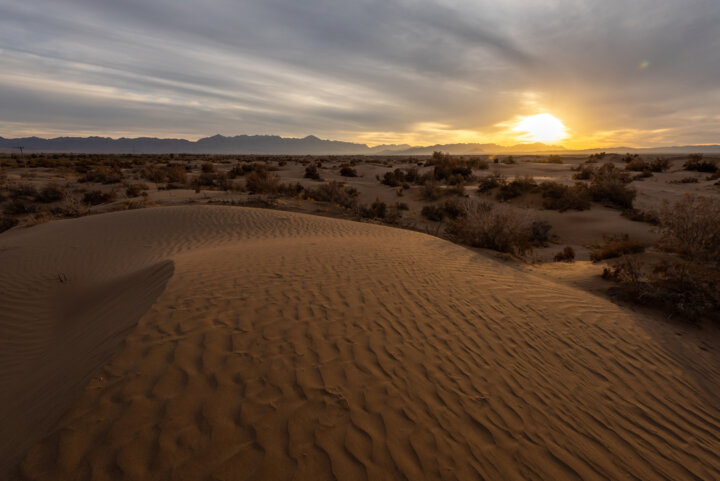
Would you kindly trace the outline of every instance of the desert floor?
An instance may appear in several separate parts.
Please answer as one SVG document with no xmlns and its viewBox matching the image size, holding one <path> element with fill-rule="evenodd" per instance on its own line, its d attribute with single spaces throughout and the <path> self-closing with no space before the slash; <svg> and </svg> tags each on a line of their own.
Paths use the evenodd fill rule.
<svg viewBox="0 0 720 481">
<path fill-rule="evenodd" d="M 455 244 L 433 235 L 442 225 L 422 219 L 416 186 L 399 194 L 375 178 L 398 165 L 367 162 L 355 165 L 361 177 L 345 179 L 335 172 L 341 161 L 324 162 L 323 179 L 346 181 L 360 192 L 359 202 L 409 203 L 400 228 L 345 219 L 339 206 L 291 198 L 274 199 L 274 210 L 232 205 L 253 203 L 253 195 L 236 191 L 149 188 L 148 209 L 121 210 L 126 198 L 90 208 L 95 215 L 18 226 L 0 234 L 0 478 L 23 479 L 545 479 L 720 479 L 720 334 L 714 326 L 697 327 L 612 301 L 605 293 L 599 265 L 588 262 L 589 244 L 613 233 L 650 243 L 658 236 L 651 225 L 622 217 L 617 209 L 594 204 L 589 211 L 544 211 L 533 193 L 510 201 L 511 208 L 531 210 L 553 225 L 553 241 L 523 262 Z M 703 175 L 682 171 L 679 166 L 636 183 L 638 208 L 646 211 L 689 192 L 720 196 L 720 189 Z M 491 164 L 489 171 L 572 183 L 573 158 L 560 165 L 520 161 L 515 164 Z M 73 182 L 72 176 L 50 169 L 36 169 L 33 176 L 20 167 L 6 170 L 10 182 Z M 303 178 L 304 164 L 292 162 L 277 171 L 283 181 L 314 185 L 320 182 Z M 546 262 L 564 245 L 575 246 L 579 260 L 572 264 Z M 698 183 L 670 182 L 696 175 Z"/>
</svg>

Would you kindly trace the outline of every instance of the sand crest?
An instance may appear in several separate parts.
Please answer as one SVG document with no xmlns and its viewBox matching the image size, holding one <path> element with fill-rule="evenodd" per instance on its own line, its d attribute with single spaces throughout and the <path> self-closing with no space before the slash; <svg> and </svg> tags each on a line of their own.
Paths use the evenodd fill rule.
<svg viewBox="0 0 720 481">
<path fill-rule="evenodd" d="M 22 479 L 562 479 L 720 479 L 720 365 L 717 354 L 673 334 L 671 326 L 656 323 L 592 295 L 536 276 L 437 238 L 404 230 L 285 212 L 226 207 L 174 207 L 122 212 L 51 223 L 0 235 L 0 303 L 0 381 L 4 387 L 0 407 L 0 466 L 19 464 L 17 475 Z"/>
</svg>

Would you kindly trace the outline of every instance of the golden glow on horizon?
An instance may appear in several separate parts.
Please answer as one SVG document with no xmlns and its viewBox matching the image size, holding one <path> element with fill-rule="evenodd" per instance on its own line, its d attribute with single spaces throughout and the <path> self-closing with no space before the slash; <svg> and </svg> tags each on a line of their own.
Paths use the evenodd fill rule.
<svg viewBox="0 0 720 481">
<path fill-rule="evenodd" d="M 561 120 L 548 113 L 540 114 L 518 118 L 512 129 L 515 132 L 520 134 L 519 140 L 525 142 L 532 142 L 553 143 L 568 138 L 567 128 Z"/>
</svg>

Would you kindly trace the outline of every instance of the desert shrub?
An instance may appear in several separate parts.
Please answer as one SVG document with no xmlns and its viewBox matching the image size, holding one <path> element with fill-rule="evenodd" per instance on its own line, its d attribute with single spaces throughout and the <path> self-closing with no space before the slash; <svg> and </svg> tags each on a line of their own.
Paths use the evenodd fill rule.
<svg viewBox="0 0 720 481">
<path fill-rule="evenodd" d="M 653 176 L 653 174 L 649 169 L 645 169 L 631 178 L 632 181 L 641 181 L 645 179 Z"/>
<path fill-rule="evenodd" d="M 487 163 L 480 159 L 474 159 L 468 160 L 461 158 L 456 158 L 441 152 L 434 152 L 427 165 L 434 166 L 432 175 L 434 180 L 441 181 L 445 181 L 450 184 L 468 181 L 472 178 L 472 168 L 487 168 Z"/>
<path fill-rule="evenodd" d="M 315 180 L 321 180 L 321 178 L 319 170 L 317 165 L 315 164 L 311 164 L 307 166 L 305 170 L 304 177 L 307 178 Z"/>
<path fill-rule="evenodd" d="M 588 160 L 587 158 L 586 163 L 596 163 L 602 160 L 604 160 L 607 154 L 604 152 L 600 152 L 598 153 L 594 153 L 589 155 Z"/>
<path fill-rule="evenodd" d="M 490 191 L 495 188 L 500 187 L 506 184 L 505 178 L 500 174 L 492 174 L 478 178 L 478 193 L 485 193 Z"/>
<path fill-rule="evenodd" d="M 559 155 L 549 155 L 546 159 L 545 163 L 551 163 L 562 164 L 563 160 L 561 156 Z"/>
<path fill-rule="evenodd" d="M 68 196 L 58 205 L 53 206 L 50 210 L 51 214 L 56 217 L 69 217 L 67 218 L 78 217 L 87 214 L 88 210 L 87 206 L 77 197 L 73 196 Z"/>
<path fill-rule="evenodd" d="M 433 201 L 439 199 L 442 195 L 442 191 L 440 188 L 438 183 L 434 181 L 426 181 L 421 190 L 421 196 L 424 200 Z"/>
<path fill-rule="evenodd" d="M 56 202 L 61 200 L 65 197 L 66 193 L 65 188 L 55 183 L 50 183 L 45 186 L 36 194 L 35 199 L 36 201 L 44 203 L 49 203 Z"/>
<path fill-rule="evenodd" d="M 9 187 L 9 191 L 11 199 L 32 199 L 36 197 L 37 193 L 36 189 L 32 184 L 14 184 Z"/>
<path fill-rule="evenodd" d="M 502 163 L 505 164 L 509 165 L 516 164 L 516 162 L 512 155 L 507 157 L 501 160 Z"/>
<path fill-rule="evenodd" d="M 187 181 L 187 172 L 183 165 L 177 164 L 173 164 L 168 166 L 164 168 L 166 181 L 169 183 L 176 183 L 185 184 Z"/>
<path fill-rule="evenodd" d="M 304 186 L 298 182 L 291 184 L 281 184 L 278 191 L 282 194 L 294 197 L 300 196 L 305 190 Z M 238 185 L 234 184 L 233 187 L 234 190 L 244 191 L 245 189 Z"/>
<path fill-rule="evenodd" d="M 126 197 L 136 197 L 140 195 L 143 191 L 147 190 L 147 186 L 145 184 L 136 183 L 132 184 L 126 184 Z"/>
<path fill-rule="evenodd" d="M 625 170 L 630 171 L 635 171 L 640 172 L 645 170 L 649 170 L 649 165 L 641 158 L 637 157 L 629 161 L 625 167 Z"/>
<path fill-rule="evenodd" d="M 377 198 L 370 206 L 363 205 L 358 207 L 358 213 L 361 217 L 366 218 L 372 218 L 385 219 L 387 212 L 387 205 L 383 202 L 379 201 Z"/>
<path fill-rule="evenodd" d="M 465 187 L 464 182 L 459 182 L 457 183 L 453 183 L 444 189 L 444 193 L 447 195 L 453 195 L 463 197 L 465 196 Z"/>
<path fill-rule="evenodd" d="M 678 315 L 689 322 L 697 322 L 704 318 L 720 321 L 720 271 L 696 262 L 685 260 L 665 260 L 653 265 L 644 265 L 639 259 L 625 256 L 608 268 L 604 269 L 603 278 L 617 282 L 619 286 L 610 290 L 611 294 L 624 300 L 659 308 L 671 315 Z"/>
<path fill-rule="evenodd" d="M 78 182 L 83 183 L 90 182 L 107 184 L 120 183 L 123 179 L 122 171 L 117 167 L 110 168 L 104 165 L 100 165 L 88 171 L 78 179 Z"/>
<path fill-rule="evenodd" d="M 684 178 L 677 180 L 670 181 L 669 183 L 674 184 L 683 184 L 698 183 L 699 181 L 700 180 L 696 177 L 684 177 Z"/>
<path fill-rule="evenodd" d="M 690 258 L 720 263 L 720 199 L 701 196 L 686 195 L 680 200 L 673 204 L 666 202 L 659 211 L 660 228 L 661 238 L 660 245 L 667 250 L 679 253 Z"/>
<path fill-rule="evenodd" d="M 277 174 L 269 173 L 265 170 L 254 170 L 246 175 L 246 187 L 251 193 L 262 194 L 277 194 L 280 189 L 280 179 Z"/>
<path fill-rule="evenodd" d="M 633 221 L 640 222 L 644 222 L 648 223 L 652 225 L 659 225 L 659 220 L 658 215 L 654 212 L 642 211 L 633 207 L 632 209 L 624 209 L 621 214 L 623 216 Z"/>
<path fill-rule="evenodd" d="M 232 179 L 234 179 L 238 177 L 243 176 L 247 173 L 246 172 L 244 168 L 244 164 L 236 163 L 228 172 L 228 176 Z"/>
<path fill-rule="evenodd" d="M 646 245 L 630 239 L 628 235 L 620 235 L 618 236 L 609 236 L 605 237 L 604 242 L 596 245 L 591 248 L 590 259 L 595 262 L 612 258 L 616 258 L 628 254 L 635 254 L 645 252 Z"/>
<path fill-rule="evenodd" d="M 398 168 L 393 171 L 386 172 L 383 176 L 381 183 L 388 186 L 392 187 L 396 187 L 401 185 L 405 181 L 405 177 L 404 172 Z"/>
<path fill-rule="evenodd" d="M 409 211 L 409 207 L 407 203 L 405 203 L 397 202 L 395 205 L 396 209 L 400 211 Z"/>
<path fill-rule="evenodd" d="M 627 186 L 627 183 L 631 180 L 623 172 L 618 169 L 611 163 L 607 163 L 596 170 L 589 188 L 592 199 L 597 202 L 606 202 L 622 208 L 632 208 L 636 193 L 634 189 Z"/>
<path fill-rule="evenodd" d="M 550 210 L 556 210 L 562 212 L 569 210 L 576 210 L 580 211 L 589 209 L 591 196 L 588 187 L 580 183 L 571 186 L 567 186 L 556 182 L 548 181 L 540 184 L 539 186 L 543 199 L 543 208 Z"/>
<path fill-rule="evenodd" d="M 659 157 L 649 163 L 649 167 L 652 172 L 663 172 L 670 168 L 670 162 L 668 159 Z"/>
<path fill-rule="evenodd" d="M 356 170 L 352 167 L 345 165 L 347 166 L 342 166 L 340 170 L 340 175 L 346 177 L 357 177 L 358 175 Z"/>
<path fill-rule="evenodd" d="M 501 185 L 496 197 L 501 202 L 515 198 L 523 194 L 536 191 L 538 187 L 533 177 L 529 176 L 530 177 L 519 177 L 508 183 Z"/>
<path fill-rule="evenodd" d="M 310 189 L 305 191 L 307 197 L 314 200 L 334 203 L 346 208 L 351 208 L 355 206 L 356 200 L 359 192 L 354 188 L 345 186 L 343 183 L 335 181 L 330 181 L 329 183 L 323 184 L 314 189 Z"/>
<path fill-rule="evenodd" d="M 37 211 L 37 207 L 31 202 L 19 199 L 15 199 L 8 203 L 4 206 L 4 210 L 5 214 L 10 215 L 21 215 L 33 213 Z"/>
<path fill-rule="evenodd" d="M 594 174 L 595 170 L 592 166 L 586 165 L 579 165 L 577 169 L 572 169 L 577 172 L 573 175 L 573 179 L 578 180 L 591 180 Z"/>
<path fill-rule="evenodd" d="M 685 170 L 702 172 L 713 173 L 719 169 L 715 160 L 705 160 L 702 154 L 691 154 L 688 158 L 688 160 L 684 163 L 683 167 Z"/>
<path fill-rule="evenodd" d="M 529 218 L 505 206 L 494 207 L 486 202 L 475 202 L 467 200 L 464 205 L 464 215 L 448 223 L 447 232 L 455 241 L 476 247 L 481 247 L 518 255 L 522 255 L 533 249 L 531 222 Z"/>
<path fill-rule="evenodd" d="M 90 205 L 97 205 L 109 202 L 115 200 L 116 196 L 115 192 L 111 191 L 106 192 L 98 190 L 87 191 L 83 196 L 83 203 Z"/>
<path fill-rule="evenodd" d="M 464 203 L 462 201 L 455 199 L 444 201 L 441 207 L 445 216 L 453 220 L 463 216 L 465 213 Z"/>
<path fill-rule="evenodd" d="M 566 246 L 559 252 L 554 256 L 554 262 L 573 262 L 576 255 L 574 249 L 570 246 Z"/>
<path fill-rule="evenodd" d="M 216 169 L 214 163 L 209 161 L 207 161 L 202 163 L 201 168 L 201 172 L 206 173 L 212 173 L 216 171 Z"/>
<path fill-rule="evenodd" d="M 0 233 L 10 229 L 15 226 L 19 223 L 17 219 L 13 217 L 0 215 Z"/>
<path fill-rule="evenodd" d="M 422 216 L 431 221 L 442 221 L 445 217 L 445 213 L 442 207 L 434 205 L 428 205 L 422 207 L 421 214 Z"/>
<path fill-rule="evenodd" d="M 639 159 L 639 154 L 634 154 L 626 153 L 625 155 L 621 157 L 621 161 L 627 164 L 632 162 L 635 160 Z"/>
<path fill-rule="evenodd" d="M 550 223 L 544 220 L 534 220 L 531 224 L 531 239 L 534 244 L 544 246 L 549 240 L 550 236 L 550 232 L 552 227 Z"/>
</svg>

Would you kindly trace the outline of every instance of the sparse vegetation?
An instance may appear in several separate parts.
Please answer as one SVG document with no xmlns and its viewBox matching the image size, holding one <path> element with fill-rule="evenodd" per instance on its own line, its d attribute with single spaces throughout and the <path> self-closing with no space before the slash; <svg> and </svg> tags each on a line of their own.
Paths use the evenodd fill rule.
<svg viewBox="0 0 720 481">
<path fill-rule="evenodd" d="M 603 243 L 591 246 L 590 258 L 593 262 L 597 262 L 608 259 L 615 258 L 628 254 L 635 254 L 645 252 L 646 245 L 642 243 L 632 240 L 626 235 L 606 236 Z"/>
<path fill-rule="evenodd" d="M 83 203 L 91 206 L 98 205 L 114 201 L 116 197 L 115 192 L 111 191 L 92 190 L 87 192 L 83 196 Z"/>
<path fill-rule="evenodd" d="M 317 165 L 313 163 L 314 164 L 311 164 L 306 167 L 304 177 L 307 178 L 315 180 L 321 180 L 321 178 L 319 170 Z"/>
<path fill-rule="evenodd" d="M 626 174 L 618 169 L 611 163 L 606 163 L 595 171 L 589 188 L 591 196 L 594 201 L 608 203 L 621 208 L 629 209 L 633 207 L 633 202 L 636 196 L 636 190 L 627 186 L 630 181 Z"/>
<path fill-rule="evenodd" d="M 542 194 L 544 208 L 550 210 L 555 210 L 562 212 L 569 210 L 578 210 L 580 211 L 590 209 L 590 201 L 591 197 L 590 192 L 587 186 L 579 183 L 572 186 L 569 186 L 555 182 L 548 181 L 540 184 L 540 190 Z"/>
<path fill-rule="evenodd" d="M 715 173 L 718 169 L 717 163 L 714 159 L 710 160 L 704 159 L 703 154 L 691 154 L 688 158 L 688 160 L 684 163 L 683 167 L 685 170 L 710 173 Z"/>
<path fill-rule="evenodd" d="M 532 221 L 528 216 L 517 212 L 506 206 L 493 207 L 493 205 L 483 201 L 479 202 L 468 200 L 464 202 L 464 215 L 448 223 L 447 232 L 455 241 L 472 246 L 486 248 L 516 255 L 523 255 L 532 250 L 533 244 Z"/>
<path fill-rule="evenodd" d="M 574 249 L 570 246 L 566 246 L 559 252 L 554 256 L 554 262 L 565 262 L 569 263 L 574 261 L 576 255 Z"/>
</svg>

